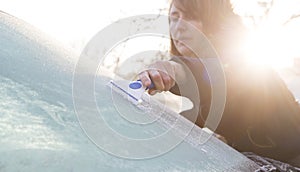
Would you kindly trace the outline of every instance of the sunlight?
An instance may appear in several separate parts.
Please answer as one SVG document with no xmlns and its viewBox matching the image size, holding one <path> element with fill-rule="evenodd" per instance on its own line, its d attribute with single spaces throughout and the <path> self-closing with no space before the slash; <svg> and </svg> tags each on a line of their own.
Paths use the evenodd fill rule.
<svg viewBox="0 0 300 172">
<path fill-rule="evenodd" d="M 261 65 L 269 65 L 275 68 L 281 68 L 291 66 L 293 65 L 293 54 L 290 50 L 290 46 L 294 44 L 292 41 L 291 37 L 288 36 L 286 32 L 283 28 L 260 28 L 262 29 L 255 30 L 251 33 L 250 33 L 248 41 L 246 44 L 246 52 L 249 62 Z"/>
<path fill-rule="evenodd" d="M 8 1 L 4 0 L 0 0 L 1 10 L 13 15 L 33 25 L 54 38 L 70 46 L 80 52 L 89 39 L 102 29 L 117 20 L 126 17 L 142 14 L 158 14 L 162 8 L 165 8 L 167 4 L 167 0 L 154 0 L 150 1 L 132 0 L 128 1 L 120 0 L 87 0 L 83 1 L 61 0 L 42 1 L 36 0 L 28 0 L 24 1 L 20 0 L 12 0 Z"/>
<path fill-rule="evenodd" d="M 121 18 L 141 14 L 160 13 L 160 10 L 168 7 L 168 0 L 154 0 L 150 1 L 132 0 L 128 1 L 118 0 L 90 0 L 82 1 L 60 0 L 45 1 L 31 0 L 24 1 L 20 0 L 0 0 L 2 10 L 22 19 L 31 24 L 37 27 L 51 36 L 60 41 L 73 48 L 76 52 L 80 53 L 82 49 L 89 40 L 93 36 L 104 27 Z M 253 1 L 245 0 L 232 0 L 236 13 L 244 17 L 244 21 L 247 27 L 251 28 L 251 33 L 245 47 L 247 56 L 250 61 L 257 64 L 270 65 L 276 68 L 288 67 L 292 65 L 293 58 L 300 58 L 300 53 L 297 46 L 300 42 L 300 36 L 299 32 L 300 26 L 300 21 L 296 22 L 291 22 L 294 24 L 283 25 L 291 15 L 300 13 L 300 1 L 290 0 L 275 0 L 273 6 L 267 5 L 273 0 L 257 0 Z M 268 17 L 264 16 L 266 8 L 270 9 Z"/>
<path fill-rule="evenodd" d="M 274 0 L 272 5 L 272 0 L 258 0 L 254 1 L 240 0 L 232 0 L 236 13 L 244 17 L 244 22 L 247 27 L 250 28 L 250 33 L 244 47 L 247 56 L 247 60 L 252 63 L 271 66 L 278 69 L 288 67 L 292 67 L 294 58 L 300 57 L 300 52 L 297 46 L 300 42 L 300 34 L 299 33 L 300 21 L 296 22 L 292 22 L 289 20 L 291 16 L 300 12 L 300 1 L 288 0 Z M 293 23 L 293 25 L 287 23 Z"/>
</svg>

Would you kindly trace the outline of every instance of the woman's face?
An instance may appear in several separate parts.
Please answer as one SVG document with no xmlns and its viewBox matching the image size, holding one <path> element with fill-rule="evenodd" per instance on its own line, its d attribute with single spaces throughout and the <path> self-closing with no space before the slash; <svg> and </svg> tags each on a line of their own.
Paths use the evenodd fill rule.
<svg viewBox="0 0 300 172">
<path fill-rule="evenodd" d="M 180 54 L 184 56 L 195 57 L 195 53 L 189 48 L 187 47 L 192 47 L 196 45 L 198 40 L 194 39 L 198 36 L 195 36 L 204 29 L 203 28 L 202 22 L 194 17 L 191 17 L 187 11 L 183 11 L 180 7 L 176 7 L 173 2 L 173 4 L 170 10 L 170 32 L 173 39 L 173 42 L 176 48 Z"/>
</svg>

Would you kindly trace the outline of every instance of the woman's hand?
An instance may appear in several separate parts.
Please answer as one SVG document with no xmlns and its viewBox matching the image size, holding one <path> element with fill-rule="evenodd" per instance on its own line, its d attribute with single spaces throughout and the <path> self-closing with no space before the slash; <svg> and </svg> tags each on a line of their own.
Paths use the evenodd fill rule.
<svg viewBox="0 0 300 172">
<path fill-rule="evenodd" d="M 149 66 L 148 69 L 140 73 L 139 76 L 144 86 L 149 87 L 152 81 L 155 86 L 155 87 L 148 90 L 148 94 L 153 95 L 157 93 L 157 92 L 168 91 L 175 85 L 175 80 L 178 81 L 178 79 L 183 79 L 180 76 L 184 75 L 184 71 L 181 65 L 175 62 L 171 61 L 157 61 Z"/>
</svg>

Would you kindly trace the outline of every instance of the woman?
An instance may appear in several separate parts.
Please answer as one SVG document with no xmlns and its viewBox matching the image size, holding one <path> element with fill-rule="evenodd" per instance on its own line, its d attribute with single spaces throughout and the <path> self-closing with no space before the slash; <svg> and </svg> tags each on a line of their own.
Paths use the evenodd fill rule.
<svg viewBox="0 0 300 172">
<path fill-rule="evenodd" d="M 264 156 L 286 162 L 290 162 L 300 155 L 300 107 L 297 103 L 292 95 L 278 75 L 272 69 L 255 67 L 246 63 L 243 59 L 241 44 L 245 32 L 240 18 L 233 11 L 229 0 L 172 0 L 170 8 L 170 16 L 169 20 L 171 37 L 171 54 L 175 56 L 169 61 L 159 61 L 151 65 L 148 70 L 138 74 L 144 85 L 149 86 L 152 80 L 156 87 L 148 91 L 152 95 L 158 92 L 164 91 L 168 91 L 188 97 L 195 103 L 193 96 L 197 90 L 191 89 L 183 94 L 180 94 L 180 85 L 188 82 L 194 78 L 197 84 L 200 100 L 199 106 L 194 104 L 194 108 L 190 111 L 182 113 L 186 116 L 195 111 L 199 112 L 196 124 L 203 128 L 211 103 L 211 83 L 207 78 L 207 72 L 204 66 L 198 58 L 203 58 L 212 54 L 211 49 L 194 38 L 200 38 L 194 35 L 195 30 L 201 31 L 213 46 L 223 64 L 227 86 L 226 102 L 224 112 L 221 120 L 217 128 L 216 132 L 225 137 L 227 143 L 239 151 L 244 152 L 253 152 L 259 155 Z M 188 75 L 189 69 L 192 76 Z M 299 161 L 293 163 L 299 165 Z"/>
</svg>

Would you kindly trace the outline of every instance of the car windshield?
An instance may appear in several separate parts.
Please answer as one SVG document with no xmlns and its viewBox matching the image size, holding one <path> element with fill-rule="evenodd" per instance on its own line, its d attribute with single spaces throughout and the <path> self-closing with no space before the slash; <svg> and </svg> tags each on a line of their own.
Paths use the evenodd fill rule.
<svg viewBox="0 0 300 172">
<path fill-rule="evenodd" d="M 213 137 L 204 144 L 200 144 L 191 136 L 197 136 L 202 132 L 198 126 L 193 127 L 190 135 L 172 149 L 156 157 L 141 159 L 122 158 L 104 150 L 88 136 L 81 126 L 75 113 L 72 95 L 72 82 L 76 59 L 73 54 L 51 40 L 34 28 L 19 19 L 2 12 L 0 16 L 0 56 L 1 60 L 0 67 L 0 132 L 1 136 L 0 145 L 0 171 L 253 171 L 258 166 L 244 156 L 219 140 Z M 100 76 L 96 86 L 96 99 L 101 106 L 100 111 L 107 124 L 123 135 L 140 139 L 156 136 L 171 127 L 168 122 L 169 111 L 162 112 L 167 122 L 151 124 L 144 129 L 117 116 L 117 110 L 111 103 L 111 90 L 106 85 L 110 78 Z M 123 112 L 130 114 L 133 119 L 139 117 L 142 109 L 136 108 L 132 111 L 132 104 L 116 94 L 114 98 Z M 110 136 L 101 131 L 90 131 L 102 138 L 107 138 L 107 144 L 114 150 L 120 149 L 120 143 L 109 142 Z M 151 111 L 150 116 L 161 111 L 160 106 L 154 104 L 150 108 L 157 110 Z M 179 117 L 183 125 L 189 126 L 193 124 Z M 157 148 L 153 145 L 142 149 L 146 152 Z M 181 132 L 179 128 L 176 132 L 180 138 Z M 135 150 L 133 146 L 127 145 L 130 149 Z M 94 124 L 91 118 L 90 124 Z M 130 150 L 119 150 L 125 152 Z M 161 143 L 153 143 L 158 145 Z"/>
</svg>

